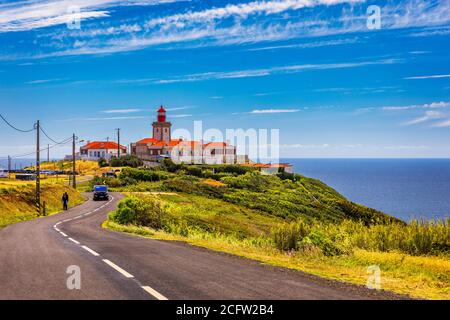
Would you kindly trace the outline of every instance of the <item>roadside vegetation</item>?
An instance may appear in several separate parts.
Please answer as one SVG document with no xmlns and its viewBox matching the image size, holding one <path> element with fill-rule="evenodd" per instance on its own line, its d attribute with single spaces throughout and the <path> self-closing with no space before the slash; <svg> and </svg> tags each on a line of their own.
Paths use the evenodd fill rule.
<svg viewBox="0 0 450 320">
<path fill-rule="evenodd" d="M 35 188 L 33 184 L 18 184 L 12 185 L 0 185 L 0 228 L 13 223 L 38 218 L 35 205 Z M 78 192 L 67 185 L 61 183 L 57 184 L 42 184 L 42 191 L 41 200 L 46 202 L 46 214 L 51 215 L 62 211 L 61 197 L 64 192 L 68 192 L 70 198 L 69 207 L 82 203 L 84 201 L 84 197 Z"/>
<path fill-rule="evenodd" d="M 62 211 L 61 197 L 64 192 L 68 192 L 70 200 L 68 205 L 72 207 L 81 203 L 86 199 L 79 193 L 89 187 L 89 181 L 95 175 L 111 169 L 109 168 L 100 168 L 97 162 L 93 161 L 76 160 L 76 167 L 79 174 L 77 178 L 77 191 L 69 186 L 70 179 L 68 175 L 47 175 L 45 174 L 41 175 L 41 182 L 42 190 L 41 201 L 46 203 L 46 214 L 51 215 Z M 10 224 L 26 220 L 38 218 L 35 205 L 35 181 L 28 181 L 16 180 L 13 173 L 10 179 L 4 178 L 0 179 L 0 228 Z M 41 170 L 46 171 L 68 171 L 72 170 L 72 161 L 41 162 Z M 24 169 L 31 170 L 36 169 L 32 166 Z"/>
<path fill-rule="evenodd" d="M 103 178 L 102 182 L 107 184 L 114 190 L 124 192 L 127 196 L 110 215 L 104 226 L 116 230 L 166 240 L 181 240 L 192 244 L 257 260 L 266 263 L 301 270 L 325 277 L 365 285 L 367 280 L 367 266 L 378 265 L 382 270 L 382 288 L 417 297 L 450 299 L 450 221 L 417 221 L 406 223 L 375 210 L 350 202 L 334 190 L 319 181 L 299 175 L 281 173 L 277 176 L 265 176 L 252 169 L 233 166 L 182 166 L 166 162 L 162 167 L 150 169 L 125 168 L 117 178 Z"/>
</svg>

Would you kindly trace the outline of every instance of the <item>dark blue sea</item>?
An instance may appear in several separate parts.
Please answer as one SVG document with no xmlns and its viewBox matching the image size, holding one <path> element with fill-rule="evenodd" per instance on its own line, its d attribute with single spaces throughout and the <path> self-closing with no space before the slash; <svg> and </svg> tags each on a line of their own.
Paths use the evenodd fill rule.
<svg viewBox="0 0 450 320">
<path fill-rule="evenodd" d="M 321 180 L 354 202 L 377 209 L 406 221 L 413 219 L 442 219 L 450 217 L 450 159 L 284 159 L 281 161 L 293 164 L 295 172 Z"/>
</svg>

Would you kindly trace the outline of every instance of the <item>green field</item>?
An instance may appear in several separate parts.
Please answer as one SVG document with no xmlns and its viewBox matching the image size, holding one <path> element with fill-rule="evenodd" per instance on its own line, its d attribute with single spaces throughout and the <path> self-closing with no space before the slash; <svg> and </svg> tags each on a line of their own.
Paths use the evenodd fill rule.
<svg viewBox="0 0 450 320">
<path fill-rule="evenodd" d="M 10 224 L 26 220 L 38 218 L 35 203 L 35 187 L 34 182 L 25 182 L 0 180 L 0 228 Z M 70 199 L 69 205 L 72 206 L 82 203 L 85 198 L 77 191 L 63 183 L 55 183 L 47 182 L 42 184 L 42 189 L 41 202 L 46 201 L 46 213 L 49 215 L 62 211 L 61 197 L 64 192 L 68 192 Z"/>
<path fill-rule="evenodd" d="M 382 272 L 382 288 L 416 297 L 436 299 L 450 299 L 450 231 L 449 222 L 415 222 L 407 224 L 383 213 L 350 202 L 334 190 L 316 180 L 297 175 L 261 176 L 256 172 L 230 167 L 209 167 L 205 166 L 169 167 L 150 170 L 124 169 L 119 179 L 106 180 L 115 190 L 124 192 L 127 196 L 103 226 L 112 229 L 160 239 L 185 241 L 192 244 L 249 258 L 275 265 L 301 270 L 328 278 L 363 284 L 367 282 L 367 267 L 378 264 Z"/>
</svg>

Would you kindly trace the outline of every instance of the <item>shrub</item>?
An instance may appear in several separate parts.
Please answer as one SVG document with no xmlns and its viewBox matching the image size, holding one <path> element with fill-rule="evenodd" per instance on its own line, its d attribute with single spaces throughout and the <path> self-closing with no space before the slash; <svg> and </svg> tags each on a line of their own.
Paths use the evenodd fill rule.
<svg viewBox="0 0 450 320">
<path fill-rule="evenodd" d="M 174 173 L 182 169 L 183 169 L 183 165 L 177 164 L 174 163 L 171 159 L 167 158 L 162 160 L 162 169 L 163 169 L 169 172 Z"/>
<path fill-rule="evenodd" d="M 117 209 L 109 215 L 109 219 L 114 222 L 125 225 L 129 224 L 133 224 L 133 225 L 150 227 L 154 229 L 162 229 L 162 220 L 165 213 L 160 203 L 152 197 L 139 198 L 135 197 L 128 197 L 120 202 Z"/>
<path fill-rule="evenodd" d="M 153 182 L 158 181 L 165 180 L 168 178 L 168 174 L 166 172 L 162 171 L 152 170 L 146 169 L 124 168 L 121 173 L 119 177 L 122 181 L 122 179 L 130 178 L 136 181 L 146 181 Z"/>
<path fill-rule="evenodd" d="M 298 250 L 300 243 L 310 232 L 310 228 L 302 221 L 292 223 L 283 225 L 273 229 L 272 232 L 272 239 L 276 248 L 280 250 L 286 251 L 293 250 Z"/>
<path fill-rule="evenodd" d="M 179 192 L 207 196 L 218 198 L 222 198 L 225 192 L 226 188 L 219 186 L 214 186 L 204 183 L 197 178 L 192 176 L 181 176 L 176 178 L 168 180 L 163 182 L 162 188 L 164 191 Z"/>
<path fill-rule="evenodd" d="M 234 177 L 225 177 L 220 180 L 232 188 L 245 189 L 258 192 L 262 192 L 277 183 L 276 177 L 264 176 L 257 172 L 248 172 L 245 174 L 240 176 Z"/>
<path fill-rule="evenodd" d="M 195 176 L 200 178 L 203 177 L 203 172 L 201 168 L 196 166 L 188 166 L 186 169 L 186 173 L 189 175 Z"/>
<path fill-rule="evenodd" d="M 112 157 L 110 160 L 110 165 L 113 167 L 128 167 L 137 168 L 142 166 L 143 165 L 143 161 L 137 157 L 133 155 L 125 155 L 127 156 L 119 157 Z"/>
<path fill-rule="evenodd" d="M 104 168 L 102 167 L 107 167 L 108 165 L 108 163 L 106 159 L 104 158 L 100 158 L 98 161 L 98 163 L 99 167 Z"/>
</svg>

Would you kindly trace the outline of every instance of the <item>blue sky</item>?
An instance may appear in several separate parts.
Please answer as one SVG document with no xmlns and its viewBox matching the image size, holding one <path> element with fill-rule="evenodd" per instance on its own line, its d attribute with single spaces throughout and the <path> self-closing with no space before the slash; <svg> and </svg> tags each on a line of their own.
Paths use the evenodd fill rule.
<svg viewBox="0 0 450 320">
<path fill-rule="evenodd" d="M 75 132 L 81 139 L 94 140 L 114 137 L 115 128 L 122 128 L 122 142 L 129 143 L 150 135 L 154 112 L 161 103 L 167 106 L 174 128 L 192 128 L 194 120 L 203 120 L 203 128 L 253 128 L 280 129 L 281 156 L 286 157 L 450 157 L 450 1 L 276 0 L 196 1 L 154 0 L 0 1 L 0 112 L 12 122 L 23 129 L 30 128 L 35 119 L 40 119 L 45 130 L 56 139 L 63 139 Z M 34 134 L 18 133 L 0 123 L 0 157 L 33 151 Z M 367 29 L 367 7 L 377 4 L 381 9 L 381 29 Z M 53 157 L 68 154 L 69 147 L 52 149 Z M 74 29 L 70 22 L 75 15 L 81 17 L 80 29 Z"/>
</svg>

